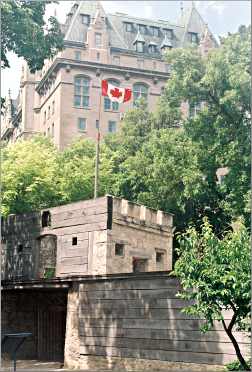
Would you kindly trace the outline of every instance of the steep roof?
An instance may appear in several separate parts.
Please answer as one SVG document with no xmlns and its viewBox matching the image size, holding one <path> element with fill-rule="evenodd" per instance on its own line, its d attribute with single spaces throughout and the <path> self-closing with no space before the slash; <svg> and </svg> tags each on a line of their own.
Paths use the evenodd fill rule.
<svg viewBox="0 0 252 372">
<path fill-rule="evenodd" d="M 106 21 L 110 46 L 114 48 L 126 49 L 128 51 L 135 51 L 135 47 L 134 43 L 138 40 L 144 40 L 146 49 L 150 43 L 154 43 L 160 48 L 164 43 L 173 47 L 181 47 L 186 45 L 190 39 L 187 36 L 189 32 L 197 33 L 200 41 L 205 32 L 206 25 L 192 2 L 191 7 L 187 8 L 177 24 L 173 24 L 167 20 L 153 20 L 136 17 L 121 13 L 110 14 L 106 14 Z M 91 23 L 98 10 L 105 13 L 99 1 L 79 1 L 74 3 L 68 16 L 67 21 L 64 27 L 65 31 L 65 41 L 86 42 L 88 26 L 82 23 L 82 15 L 89 15 Z M 173 35 L 172 40 L 168 39 L 166 30 L 172 30 Z M 125 24 L 132 23 L 132 31 L 127 31 Z M 152 31 L 152 27 L 158 28 L 158 35 Z M 140 29 L 141 25 L 146 27 L 145 33 Z"/>
</svg>

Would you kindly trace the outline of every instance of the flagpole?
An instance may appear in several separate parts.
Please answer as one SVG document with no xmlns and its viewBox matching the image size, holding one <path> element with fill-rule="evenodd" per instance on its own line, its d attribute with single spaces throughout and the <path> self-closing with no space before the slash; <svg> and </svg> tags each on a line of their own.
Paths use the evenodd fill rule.
<svg viewBox="0 0 252 372">
<path fill-rule="evenodd" d="M 101 110 L 102 92 L 100 92 L 99 106 L 98 123 L 98 127 L 96 122 L 97 129 L 96 148 L 95 170 L 95 174 L 94 193 L 94 199 L 96 199 L 98 194 L 99 180 L 99 166 L 100 148 L 100 126 Z M 100 88 L 102 85 L 102 79 L 100 79 Z"/>
</svg>

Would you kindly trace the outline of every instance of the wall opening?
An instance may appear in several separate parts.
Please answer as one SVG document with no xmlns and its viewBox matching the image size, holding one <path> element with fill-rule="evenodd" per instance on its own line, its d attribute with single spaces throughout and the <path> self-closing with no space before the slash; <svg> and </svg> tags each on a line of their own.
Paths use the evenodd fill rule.
<svg viewBox="0 0 252 372">
<path fill-rule="evenodd" d="M 124 244 L 119 243 L 115 243 L 115 255 L 118 256 L 124 256 Z"/>
<path fill-rule="evenodd" d="M 78 240 L 77 237 L 72 237 L 72 244 L 73 246 L 77 245 Z"/>
<path fill-rule="evenodd" d="M 148 260 L 146 259 L 138 258 L 134 257 L 133 260 L 133 272 L 135 273 L 140 272 L 144 272 L 148 271 Z"/>
<path fill-rule="evenodd" d="M 44 211 L 42 214 L 42 227 L 47 227 L 51 226 L 51 215 L 49 211 Z"/>
</svg>

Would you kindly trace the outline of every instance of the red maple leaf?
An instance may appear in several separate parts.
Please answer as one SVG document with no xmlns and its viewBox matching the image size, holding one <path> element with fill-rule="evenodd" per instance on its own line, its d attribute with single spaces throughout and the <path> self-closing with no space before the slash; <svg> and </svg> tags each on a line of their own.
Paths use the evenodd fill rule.
<svg viewBox="0 0 252 372">
<path fill-rule="evenodd" d="M 110 92 L 113 97 L 118 98 L 121 96 L 122 96 L 122 92 L 116 87 L 112 89 L 111 88 Z"/>
</svg>

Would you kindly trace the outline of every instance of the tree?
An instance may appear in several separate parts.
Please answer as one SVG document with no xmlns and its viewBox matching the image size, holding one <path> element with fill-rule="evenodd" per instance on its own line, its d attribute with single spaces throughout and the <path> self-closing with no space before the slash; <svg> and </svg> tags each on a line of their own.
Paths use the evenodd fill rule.
<svg viewBox="0 0 252 372">
<path fill-rule="evenodd" d="M 204 182 L 202 175 L 198 170 L 197 159 L 197 147 L 193 145 L 191 140 L 186 137 L 184 131 L 168 128 L 148 132 L 148 138 L 137 151 L 120 163 L 118 167 L 109 191 L 112 193 L 146 205 L 150 207 L 167 211 L 174 213 L 175 225 L 179 230 L 185 227 L 188 217 L 192 215 L 194 210 L 193 205 L 193 201 L 197 199 L 197 196 L 203 186 Z M 134 141 L 138 141 L 137 137 L 134 137 Z"/>
<path fill-rule="evenodd" d="M 250 185 L 250 115 L 251 110 L 250 99 L 251 95 L 250 78 L 250 27 L 243 26 L 239 28 L 239 32 L 222 39 L 222 46 L 210 52 L 208 56 L 202 57 L 197 49 L 176 49 L 167 55 L 167 60 L 171 65 L 172 72 L 159 106 L 157 120 L 163 128 L 174 124 L 183 126 L 186 134 L 198 147 L 198 163 L 200 172 L 205 175 L 205 191 L 199 198 L 199 214 L 208 216 L 217 232 L 230 224 L 230 217 L 244 215 L 247 226 L 249 222 L 249 211 L 248 204 Z M 197 115 L 189 117 L 182 116 L 180 108 L 183 102 L 187 102 L 191 108 L 201 105 Z M 221 167 L 227 167 L 229 172 L 221 185 L 216 182 L 216 170 Z"/>
<path fill-rule="evenodd" d="M 85 139 L 79 139 L 59 154 L 59 159 L 58 161 L 59 165 L 58 174 L 60 191 L 62 195 L 62 202 L 64 203 L 93 198 L 94 188 L 95 160 L 95 144 L 93 141 Z M 104 195 L 105 191 L 105 187 L 111 177 L 110 166 L 109 168 L 108 163 L 101 155 L 101 162 L 99 178 L 99 195 Z"/>
<path fill-rule="evenodd" d="M 9 0 L 1 0 L 1 57 L 2 67 L 10 67 L 6 52 L 11 51 L 15 53 L 20 57 L 24 57 L 27 62 L 31 72 L 35 72 L 43 67 L 44 60 L 50 58 L 56 54 L 59 50 L 63 49 L 63 36 L 60 30 L 60 25 L 55 17 L 50 17 L 48 26 L 45 24 L 44 17 L 46 5 L 50 3 L 49 1 Z"/>
<path fill-rule="evenodd" d="M 235 349 L 237 357 L 244 370 L 250 370 L 242 355 L 238 344 L 233 333 L 235 326 L 243 330 L 250 313 L 250 246 L 250 236 L 244 224 L 241 220 L 236 223 L 234 230 L 226 233 L 223 239 L 220 239 L 214 234 L 213 229 L 205 217 L 200 233 L 193 227 L 188 228 L 186 232 L 179 237 L 179 243 L 178 254 L 180 256 L 175 265 L 174 274 L 180 278 L 183 289 L 179 296 L 184 299 L 193 300 L 194 304 L 185 308 L 184 311 L 189 314 L 201 316 L 206 320 L 202 330 L 207 331 L 213 326 L 214 320 L 221 321 L 223 326 Z M 228 325 L 223 314 L 223 310 L 229 310 L 233 313 L 231 320 Z"/>
<path fill-rule="evenodd" d="M 2 150 L 2 174 L 1 178 L 2 188 L 2 201 L 1 206 L 2 214 L 6 216 L 11 213 L 23 213 L 57 205 L 61 199 L 61 195 L 57 186 L 58 170 L 57 155 L 57 151 L 47 138 L 41 137 L 36 137 L 31 140 L 23 141 L 8 145 Z"/>
</svg>

